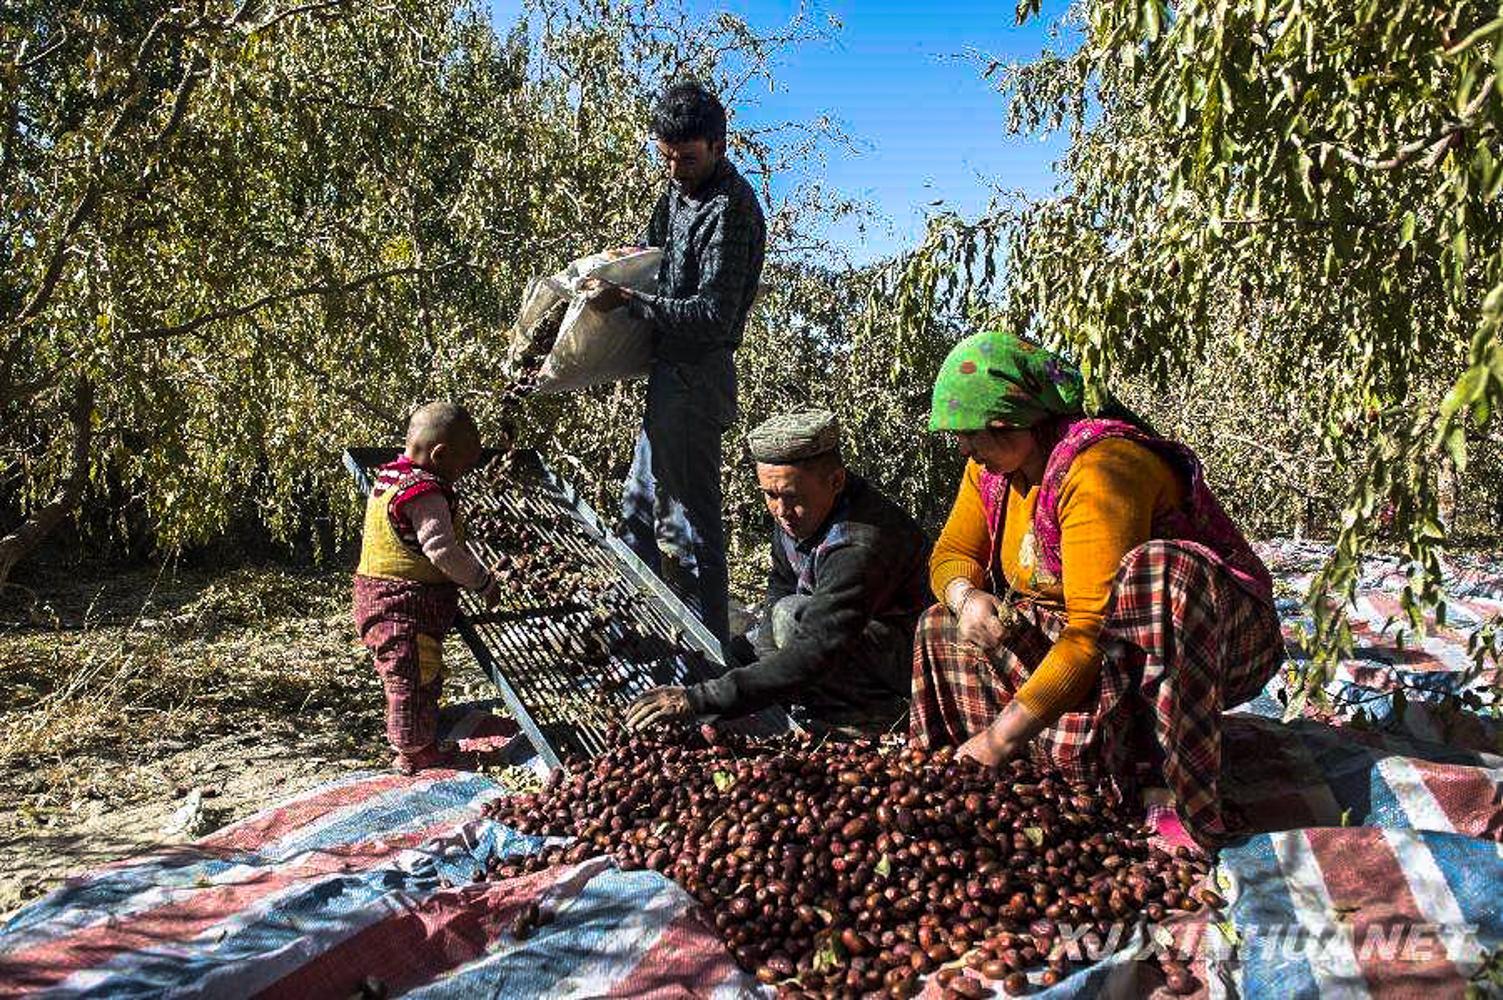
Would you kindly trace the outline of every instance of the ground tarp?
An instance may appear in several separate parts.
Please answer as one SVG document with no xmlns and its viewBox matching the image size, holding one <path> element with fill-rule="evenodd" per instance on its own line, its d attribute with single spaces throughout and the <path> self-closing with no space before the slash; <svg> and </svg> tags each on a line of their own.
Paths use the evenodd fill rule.
<svg viewBox="0 0 1503 1000">
<path fill-rule="evenodd" d="M 735 968 L 685 893 L 652 871 L 622 872 L 602 858 L 504 882 L 470 882 L 489 857 L 535 851 L 541 842 L 476 817 L 476 807 L 501 790 L 482 776 L 442 772 L 425 776 L 357 775 L 290 800 L 188 846 L 168 849 L 92 872 L 26 907 L 0 929 L 0 994 L 344 997 L 372 978 L 396 993 L 420 997 L 661 997 L 757 995 L 762 988 Z M 1359 656 L 1343 666 L 1334 687 L 1344 711 L 1280 724 L 1279 684 L 1226 720 L 1223 794 L 1233 814 L 1255 832 L 1223 852 L 1216 876 L 1229 902 L 1224 914 L 1192 914 L 1160 928 L 1124 928 L 1114 950 L 1041 996 L 1145 995 L 1157 984 L 1152 964 L 1136 960 L 1147 952 L 1183 952 L 1209 996 L 1458 996 L 1486 953 L 1503 945 L 1503 764 L 1492 710 L 1468 711 L 1453 702 L 1471 627 L 1503 607 L 1503 568 L 1476 561 L 1454 569 L 1447 588 L 1457 599 L 1446 627 L 1415 643 L 1384 627 L 1395 611 L 1396 566 L 1377 563 L 1363 579 Z M 1291 544 L 1264 550 L 1281 582 L 1287 622 L 1296 625 L 1297 591 L 1319 551 Z M 507 925 L 528 901 L 556 916 L 524 942 L 512 938 Z"/>
</svg>

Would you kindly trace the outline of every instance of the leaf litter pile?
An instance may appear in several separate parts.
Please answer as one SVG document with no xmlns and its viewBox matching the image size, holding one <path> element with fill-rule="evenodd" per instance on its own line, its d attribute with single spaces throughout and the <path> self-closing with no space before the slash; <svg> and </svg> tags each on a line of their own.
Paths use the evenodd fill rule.
<svg viewBox="0 0 1503 1000">
<path fill-rule="evenodd" d="M 1018 761 L 990 770 L 943 750 L 932 752 L 871 741 L 817 745 L 805 735 L 761 742 L 710 732 L 683 730 L 642 735 L 615 733 L 609 752 L 593 760 L 570 759 L 540 792 L 500 799 L 486 806 L 487 814 L 526 833 L 577 838 L 513 862 L 498 861 L 475 878 L 506 878 L 607 853 L 625 870 L 648 868 L 671 877 L 701 903 L 736 962 L 785 997 L 914 996 L 932 974 L 948 998 L 992 996 L 994 983 L 1013 996 L 1060 981 L 1081 952 L 1067 947 L 1066 930 L 1093 955 L 1117 927 L 1143 920 L 1157 924 L 1172 913 L 1225 905 L 1204 882 L 1208 865 L 1182 849 L 1174 856 L 1153 847 L 1113 795 Z M 1168 992 L 1184 994 L 1199 987 L 1185 966 L 1166 957 L 1158 963 Z M 524 938 L 535 924 L 522 920 L 512 931 Z"/>
</svg>

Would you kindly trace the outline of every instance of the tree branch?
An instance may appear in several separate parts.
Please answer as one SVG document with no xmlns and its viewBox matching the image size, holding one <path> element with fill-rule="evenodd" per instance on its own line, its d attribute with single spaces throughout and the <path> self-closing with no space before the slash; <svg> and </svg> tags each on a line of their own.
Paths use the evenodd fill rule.
<svg viewBox="0 0 1503 1000">
<path fill-rule="evenodd" d="M 14 531 L 0 539 L 0 585 L 4 584 L 15 564 L 33 552 L 50 533 L 78 506 L 87 483 L 90 464 L 89 458 L 92 441 L 94 394 L 92 383 L 81 377 L 76 384 L 69 416 L 74 436 L 68 477 L 57 496 L 35 512 Z"/>
<path fill-rule="evenodd" d="M 180 125 L 186 113 L 188 102 L 197 83 L 207 74 L 201 53 L 193 53 L 175 92 L 172 108 L 168 120 L 152 141 L 153 146 L 160 148 Z"/>
<path fill-rule="evenodd" d="M 1262 441 L 1233 433 L 1223 432 L 1218 435 L 1219 438 L 1234 441 L 1260 450 L 1288 466 L 1304 461 L 1309 462 L 1312 466 L 1329 468 L 1333 464 L 1328 460 L 1315 456 L 1304 458 L 1282 451 Z"/>
<path fill-rule="evenodd" d="M 59 370 L 55 370 L 46 376 L 22 382 L 12 383 L 5 379 L 0 379 L 0 406 L 7 406 L 29 398 L 56 384 Z"/>
<path fill-rule="evenodd" d="M 58 38 L 35 55 L 20 60 L 17 64 L 18 68 L 25 70 L 33 68 L 38 65 L 68 42 L 71 36 L 66 25 L 62 25 Z"/>
<path fill-rule="evenodd" d="M 93 179 L 79 200 L 63 232 L 58 238 L 42 278 L 30 299 L 19 314 L 16 325 L 22 324 L 36 317 L 48 304 L 61 277 L 71 239 L 98 207 L 102 192 L 99 181 Z M 151 47 L 172 16 L 183 12 L 183 8 L 174 8 L 159 17 L 148 30 L 137 49 L 131 75 L 135 91 L 122 99 L 115 118 L 103 137 L 106 145 L 117 137 L 141 93 L 140 81 L 143 66 Z M 179 123 L 186 109 L 186 101 L 192 89 L 193 73 L 200 57 L 196 53 L 179 88 L 172 115 L 157 140 L 158 144 L 166 139 Z"/>
<path fill-rule="evenodd" d="M 338 7 L 343 7 L 348 5 L 349 0 L 319 0 L 319 2 L 305 3 L 274 14 L 264 21 L 254 26 L 251 30 L 258 33 L 266 31 L 280 22 L 296 15 Z"/>
<path fill-rule="evenodd" d="M 258 3 L 258 0 L 242 0 L 242 2 L 230 19 L 228 23 L 228 27 L 237 27 L 244 23 L 254 11 Z"/>
<path fill-rule="evenodd" d="M 284 347 L 285 341 L 269 336 L 259 322 L 253 318 L 251 324 L 260 336 L 260 343 L 284 357 L 295 366 L 317 380 L 323 388 L 346 400 L 367 413 L 375 416 L 395 429 L 400 429 L 404 423 L 402 414 L 384 407 L 370 399 L 354 391 L 333 383 L 329 375 L 298 352 Z"/>
<path fill-rule="evenodd" d="M 1258 216 L 1235 218 L 1224 218 L 1219 221 L 1222 226 L 1289 226 L 1308 229 L 1326 229 L 1340 225 L 1356 227 L 1384 227 L 1392 224 L 1392 220 L 1362 217 L 1355 217 L 1338 220 L 1310 218 Z"/>
<path fill-rule="evenodd" d="M 126 335 L 127 340 L 137 341 L 168 338 L 191 333 L 216 322 L 240 318 L 272 305 L 310 296 L 348 292 L 391 277 L 424 273 L 435 273 L 459 266 L 468 265 L 467 261 L 451 260 L 428 268 L 405 266 L 370 273 L 347 283 L 332 283 L 323 282 L 306 285 L 282 292 L 270 293 L 242 305 L 201 315 L 182 323 L 135 331 Z"/>
<path fill-rule="evenodd" d="M 187 12 L 183 7 L 173 7 L 157 18 L 151 25 L 139 44 L 129 74 L 129 90 L 118 98 L 112 93 L 106 95 L 108 101 L 118 105 L 118 111 L 109 128 L 105 131 L 103 144 L 107 144 L 119 136 L 144 92 L 142 84 L 146 60 L 157 39 L 164 31 L 173 17 Z"/>
<path fill-rule="evenodd" d="M 1503 33 L 1503 15 L 1476 29 L 1459 42 L 1445 49 L 1446 56 L 1453 57 L 1466 51 L 1484 39 L 1489 35 Z"/>
<path fill-rule="evenodd" d="M 1473 126 L 1495 83 L 1496 75 L 1490 73 L 1457 120 L 1443 125 L 1428 136 L 1401 145 L 1389 156 L 1377 157 L 1359 153 L 1336 144 L 1327 144 L 1331 151 L 1345 162 L 1368 169 L 1387 171 L 1399 169 L 1413 161 L 1422 153 L 1426 153 L 1424 160 L 1425 166 L 1433 168 L 1457 134 Z"/>
<path fill-rule="evenodd" d="M 0 407 L 6 406 L 15 398 L 19 398 L 19 394 L 13 397 L 12 377 L 17 359 L 19 358 L 23 342 L 22 336 L 18 333 L 13 335 L 6 347 L 0 367 Z"/>
<path fill-rule="evenodd" d="M 184 8 L 174 7 L 165 12 L 154 21 L 138 45 L 133 66 L 134 73 L 139 74 L 143 66 L 152 46 L 164 29 L 166 25 L 174 16 L 185 12 Z"/>
<path fill-rule="evenodd" d="M 3 126 L 3 139 L 0 139 L 0 186 L 11 189 L 9 178 L 14 160 L 14 145 L 18 133 L 20 104 L 19 95 L 12 95 L 5 110 Z"/>
<path fill-rule="evenodd" d="M 77 203 L 62 234 L 58 237 L 47 267 L 37 288 L 18 316 L 18 325 L 32 319 L 46 307 L 61 277 L 71 239 L 97 206 L 101 194 L 97 181 L 91 181 L 89 186 Z"/>
</svg>

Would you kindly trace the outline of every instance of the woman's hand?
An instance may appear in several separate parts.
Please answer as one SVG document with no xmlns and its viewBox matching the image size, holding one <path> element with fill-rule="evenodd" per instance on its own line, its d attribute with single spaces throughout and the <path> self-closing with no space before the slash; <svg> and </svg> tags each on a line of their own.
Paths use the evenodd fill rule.
<svg viewBox="0 0 1503 1000">
<path fill-rule="evenodd" d="M 1020 753 L 1038 732 L 1045 728 L 1043 720 L 1014 699 L 991 724 L 974 735 L 958 748 L 957 756 L 971 758 L 986 766 L 996 766 L 1007 762 Z"/>
<path fill-rule="evenodd" d="M 1003 603 L 994 595 L 979 588 L 972 588 L 961 600 L 959 608 L 958 634 L 961 639 L 974 644 L 987 651 L 995 650 L 1000 646 L 1007 634 L 998 615 Z"/>
<path fill-rule="evenodd" d="M 994 767 L 1006 762 L 1016 755 L 1017 749 L 997 737 L 991 726 L 983 729 L 969 739 L 957 749 L 956 756 L 962 758 L 970 758 L 985 766 Z"/>
</svg>

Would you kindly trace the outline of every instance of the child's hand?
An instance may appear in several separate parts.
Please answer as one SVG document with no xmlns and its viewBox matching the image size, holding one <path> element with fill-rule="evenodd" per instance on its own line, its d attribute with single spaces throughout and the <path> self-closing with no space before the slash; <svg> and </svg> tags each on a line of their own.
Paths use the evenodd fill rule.
<svg viewBox="0 0 1503 1000">
<path fill-rule="evenodd" d="M 502 595 L 500 578 L 498 573 L 494 571 L 490 574 L 490 580 L 486 587 L 479 593 L 488 609 L 496 607 L 499 603 Z"/>
</svg>

